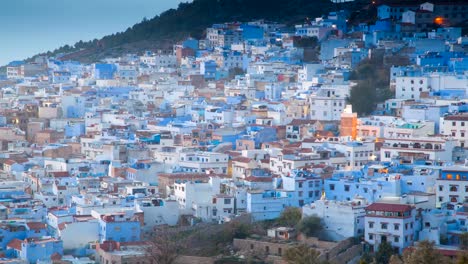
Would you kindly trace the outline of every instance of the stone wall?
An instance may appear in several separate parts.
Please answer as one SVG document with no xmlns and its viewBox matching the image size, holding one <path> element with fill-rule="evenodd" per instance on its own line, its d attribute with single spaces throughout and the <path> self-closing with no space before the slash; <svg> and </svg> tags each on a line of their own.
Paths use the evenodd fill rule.
<svg viewBox="0 0 468 264">
<path fill-rule="evenodd" d="M 287 249 L 297 244 L 293 243 L 279 243 L 275 242 L 263 241 L 252 239 L 234 239 L 233 244 L 235 250 L 238 251 L 249 252 L 253 252 L 257 255 L 264 255 L 264 256 L 268 255 L 277 256 L 281 257 Z"/>
<path fill-rule="evenodd" d="M 321 253 L 320 258 L 321 261 L 328 261 L 333 264 L 339 264 L 346 263 L 362 253 L 362 246 L 359 244 L 355 245 L 355 241 L 354 238 L 349 238 L 338 243 L 325 241 L 321 241 L 316 238 L 307 238 L 301 237 L 299 243 L 307 244 Z M 250 253 L 260 256 L 266 256 L 270 263 L 284 263 L 281 257 L 289 248 L 297 245 L 297 242 L 279 241 L 265 241 L 253 239 L 234 239 L 233 245 L 235 250 L 243 252 Z"/>
<path fill-rule="evenodd" d="M 355 245 L 341 253 L 335 257 L 331 257 L 328 261 L 332 264 L 339 264 L 346 263 L 350 261 L 356 257 L 356 256 L 360 256 L 362 253 L 362 245 Z"/>
</svg>

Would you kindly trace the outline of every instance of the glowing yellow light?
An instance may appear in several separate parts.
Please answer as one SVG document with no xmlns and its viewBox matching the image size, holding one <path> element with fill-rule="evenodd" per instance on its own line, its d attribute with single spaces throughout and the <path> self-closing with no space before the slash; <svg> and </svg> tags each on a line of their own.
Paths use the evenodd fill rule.
<svg viewBox="0 0 468 264">
<path fill-rule="evenodd" d="M 436 17 L 434 20 L 435 24 L 436 24 L 440 25 L 443 24 L 444 20 L 444 18 L 440 17 Z"/>
</svg>

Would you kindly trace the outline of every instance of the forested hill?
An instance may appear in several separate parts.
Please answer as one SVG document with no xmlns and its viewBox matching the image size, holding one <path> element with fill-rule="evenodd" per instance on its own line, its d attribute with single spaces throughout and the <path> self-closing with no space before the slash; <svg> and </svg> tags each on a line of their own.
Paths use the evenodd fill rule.
<svg viewBox="0 0 468 264">
<path fill-rule="evenodd" d="M 47 55 L 55 55 L 61 53 L 69 53 L 67 58 L 87 62 L 91 62 L 107 56 L 113 56 L 128 52 L 136 52 L 145 49 L 168 48 L 177 41 L 190 36 L 197 38 L 203 36 L 205 28 L 215 23 L 219 23 L 235 21 L 246 21 L 261 19 L 284 23 L 290 25 L 304 21 L 304 19 L 317 17 L 332 11 L 343 8 L 352 11 L 359 10 L 367 6 L 372 1 L 368 0 L 358 0 L 351 2 L 336 4 L 328 0 L 195 0 L 190 3 L 181 3 L 177 9 L 171 9 L 151 19 L 146 19 L 122 32 L 106 36 L 101 39 L 87 42 L 79 41 L 73 46 L 66 45 L 53 51 L 49 51 Z"/>
</svg>

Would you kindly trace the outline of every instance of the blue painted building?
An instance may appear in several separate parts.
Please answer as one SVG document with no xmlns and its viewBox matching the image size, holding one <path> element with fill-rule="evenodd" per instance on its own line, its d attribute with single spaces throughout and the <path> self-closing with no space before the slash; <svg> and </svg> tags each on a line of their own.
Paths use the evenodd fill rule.
<svg viewBox="0 0 468 264">
<path fill-rule="evenodd" d="M 20 258 L 27 261 L 31 263 L 35 263 L 39 260 L 47 260 L 51 259 L 55 255 L 63 255 L 63 244 L 61 240 L 50 238 L 38 239 L 32 238 L 28 238 L 22 242 L 21 249 Z"/>
<path fill-rule="evenodd" d="M 264 31 L 263 28 L 259 27 L 260 26 L 246 24 L 242 24 L 240 27 L 242 30 L 242 36 L 244 40 L 248 40 L 263 39 L 264 35 Z"/>
<path fill-rule="evenodd" d="M 7 256 L 19 258 L 28 262 L 29 263 L 36 263 L 39 261 L 49 261 L 54 258 L 58 258 L 59 256 L 63 255 L 63 241 L 52 238 L 27 238 L 23 240 L 15 239 L 10 242 L 7 247 Z"/>
<path fill-rule="evenodd" d="M 247 211 L 251 214 L 253 221 L 258 221 L 269 220 L 278 218 L 283 210 L 287 207 L 295 206 L 296 204 L 293 191 L 266 190 L 249 190 L 247 193 Z"/>
<path fill-rule="evenodd" d="M 342 201 L 351 201 L 356 195 L 364 198 L 370 202 L 374 202 L 386 196 L 396 197 L 401 195 L 401 187 L 400 178 L 396 175 L 392 175 L 370 179 L 363 177 L 363 175 L 355 171 L 343 172 L 337 173 L 331 178 L 325 180 L 324 184 L 324 188 L 327 199 Z"/>
<path fill-rule="evenodd" d="M 207 79 L 216 79 L 217 65 L 215 61 L 211 60 L 207 61 L 205 61 L 201 62 L 200 67 L 200 74 L 204 75 L 204 78 Z"/>
<path fill-rule="evenodd" d="M 183 49 L 184 48 L 190 48 L 196 51 L 197 49 L 198 51 L 199 45 L 199 41 L 193 38 L 189 38 L 182 42 Z"/>
<path fill-rule="evenodd" d="M 127 100 L 129 99 L 129 93 L 135 89 L 134 87 L 105 87 L 107 88 L 102 88 L 97 90 L 95 95 L 99 98 L 112 98 L 112 100 L 118 102 L 118 101 Z"/>
<path fill-rule="evenodd" d="M 468 71 L 468 56 L 463 56 L 465 57 L 451 58 L 450 58 L 447 64 L 448 64 L 448 66 L 449 70 L 458 73 L 462 73 L 466 71 Z"/>
<path fill-rule="evenodd" d="M 99 218 L 100 242 L 112 240 L 112 241 L 127 242 L 131 242 L 140 241 L 141 237 L 141 223 L 137 216 L 131 212 L 127 211 L 123 212 L 115 213 L 103 215 Z"/>
<path fill-rule="evenodd" d="M 246 127 L 247 134 L 251 135 L 252 140 L 254 140 L 256 149 L 257 148 L 261 148 L 259 147 L 264 143 L 277 141 L 278 140 L 277 136 L 277 132 L 275 128 L 266 126 L 254 125 Z"/>
<path fill-rule="evenodd" d="M 85 123 L 83 122 L 78 122 L 74 123 L 70 123 L 64 126 L 64 131 L 65 137 L 69 138 L 72 137 L 77 137 L 81 136 L 85 134 Z"/>
<path fill-rule="evenodd" d="M 117 69 L 117 67 L 113 64 L 95 64 L 94 67 L 94 75 L 96 79 L 103 79 L 110 80 L 114 78 L 114 74 L 116 73 Z"/>
<path fill-rule="evenodd" d="M 329 39 L 331 40 L 322 41 L 320 51 L 321 51 L 319 56 L 320 60 L 325 61 L 330 60 L 334 58 L 334 50 L 335 48 L 344 47 L 348 46 L 351 42 L 351 40 L 349 39 Z"/>
<path fill-rule="evenodd" d="M 62 111 L 64 115 L 65 118 L 83 118 L 86 111 L 85 102 L 86 102 L 85 97 L 77 95 L 65 95 L 63 96 L 62 97 Z"/>
</svg>

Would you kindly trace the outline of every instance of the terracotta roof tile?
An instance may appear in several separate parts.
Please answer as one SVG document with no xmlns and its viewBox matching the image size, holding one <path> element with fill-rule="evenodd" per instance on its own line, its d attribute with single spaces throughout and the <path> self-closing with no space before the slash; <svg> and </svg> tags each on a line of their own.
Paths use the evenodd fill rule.
<svg viewBox="0 0 468 264">
<path fill-rule="evenodd" d="M 11 248 L 21 251 L 21 248 L 22 240 L 16 239 L 16 238 L 12 240 L 8 243 L 7 247 L 10 248 Z"/>
<path fill-rule="evenodd" d="M 410 211 L 414 208 L 412 206 L 403 204 L 396 204 L 378 203 L 374 203 L 365 208 L 367 209 L 365 210 L 372 211 L 376 211 L 395 212 L 403 212 Z"/>
<path fill-rule="evenodd" d="M 26 224 L 30 230 L 37 230 L 46 229 L 46 224 L 39 222 L 30 222 L 26 223 Z"/>
</svg>

